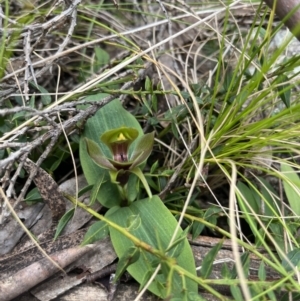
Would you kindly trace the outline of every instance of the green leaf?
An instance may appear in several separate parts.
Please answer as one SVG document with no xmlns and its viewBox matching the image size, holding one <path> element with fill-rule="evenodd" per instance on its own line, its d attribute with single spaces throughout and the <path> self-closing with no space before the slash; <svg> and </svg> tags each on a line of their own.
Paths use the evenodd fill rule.
<svg viewBox="0 0 300 301">
<path fill-rule="evenodd" d="M 158 233 L 161 246 L 165 250 L 167 249 L 175 228 L 177 225 L 177 221 L 162 202 L 158 196 L 153 196 L 153 198 L 136 201 L 127 207 L 120 207 L 114 212 L 107 216 L 111 221 L 125 228 L 127 227 L 127 221 L 128 217 L 138 215 L 140 216 L 141 224 L 137 229 L 130 229 L 130 233 L 149 245 L 158 248 L 157 233 Z M 151 263 L 157 260 L 157 257 L 146 251 L 137 262 L 128 267 L 128 272 L 140 283 L 145 281 L 149 272 L 153 269 Z M 126 237 L 121 233 L 112 227 L 109 227 L 112 242 L 115 250 L 118 256 L 122 257 L 130 247 L 134 246 L 133 242 Z M 184 239 L 182 252 L 176 259 L 177 264 L 196 276 L 194 257 L 187 239 Z M 163 274 L 159 274 L 149 288 L 149 290 L 156 295 L 165 298 L 166 296 L 166 289 L 165 285 L 167 280 Z M 182 278 L 184 274 L 180 276 L 175 272 L 172 276 L 170 285 L 175 288 L 173 293 L 181 292 L 182 286 Z M 193 281 L 186 277 L 185 279 L 186 291 L 197 293 L 197 284 Z M 179 238 L 183 231 L 179 230 Z"/>
<path fill-rule="evenodd" d="M 287 108 L 290 108 L 291 91 L 291 87 L 289 78 L 285 75 L 283 74 L 281 74 L 277 77 L 276 82 L 280 84 L 276 86 L 279 93 L 279 95 L 281 99 Z M 281 84 L 281 83 L 285 83 L 286 84 Z"/>
<path fill-rule="evenodd" d="M 166 252 L 169 252 L 168 255 L 172 257 L 177 257 L 181 251 L 184 246 L 184 242 L 187 237 L 188 232 L 189 234 L 190 228 L 191 227 L 187 227 L 174 241 L 166 250 Z M 170 252 L 169 251 L 173 250 L 174 251 Z"/>
<path fill-rule="evenodd" d="M 15 113 L 11 119 L 12 121 L 21 120 L 21 121 L 24 120 L 27 114 L 27 112 L 23 111 Z"/>
<path fill-rule="evenodd" d="M 209 207 L 206 211 L 203 217 L 203 219 L 207 220 L 209 222 L 214 225 L 216 225 L 217 221 L 217 214 L 221 212 L 222 212 L 222 208 L 216 207 Z"/>
<path fill-rule="evenodd" d="M 270 300 L 271 301 L 276 301 L 278 300 L 277 296 L 278 296 L 278 294 L 276 295 L 274 291 L 269 291 L 267 294 Z M 291 299 L 288 300 L 292 300 L 295 301 L 300 300 L 300 298 L 297 298 L 299 299 L 293 297 L 293 294 L 290 295 Z M 283 301 L 283 299 L 280 300 Z"/>
<path fill-rule="evenodd" d="M 44 200 L 43 199 L 40 194 L 37 188 L 38 187 L 34 187 L 33 189 L 28 192 L 25 199 L 23 200 L 27 202 L 34 203 L 40 201 Z"/>
<path fill-rule="evenodd" d="M 80 190 L 79 190 L 78 194 L 78 198 L 87 192 L 92 190 L 93 186 L 94 185 L 88 185 L 86 186 Z"/>
<path fill-rule="evenodd" d="M 35 108 L 35 94 L 33 94 L 30 99 L 29 102 L 29 107 L 31 108 Z"/>
<path fill-rule="evenodd" d="M 96 241 L 98 241 L 108 236 L 108 228 L 107 224 L 103 221 L 97 221 L 90 227 L 86 233 L 82 242 L 81 245 L 82 246 L 89 244 L 91 244 Z"/>
<path fill-rule="evenodd" d="M 108 172 L 105 169 L 105 173 L 99 175 L 99 177 L 104 176 L 103 180 L 103 184 L 102 184 L 97 196 L 98 201 L 105 207 L 108 208 L 112 208 L 121 204 L 122 200 L 118 187 L 115 183 L 111 183 L 111 178 Z"/>
<path fill-rule="evenodd" d="M 73 216 L 75 211 L 75 208 L 72 208 L 69 210 L 63 215 L 58 224 L 54 238 L 55 241 L 57 238 L 61 233 L 69 221 Z"/>
<path fill-rule="evenodd" d="M 88 184 L 93 185 L 104 173 L 103 183 L 97 197 L 98 201 L 104 206 L 110 208 L 121 203 L 121 198 L 116 184 L 111 183 L 108 171 L 96 165 L 88 154 L 85 143 L 85 137 L 95 142 L 98 142 L 102 152 L 106 157 L 110 157 L 111 153 L 108 147 L 103 142 L 99 140 L 99 137 L 108 130 L 114 129 L 120 127 L 125 126 L 137 129 L 139 133 L 139 136 L 143 135 L 142 129 L 135 117 L 133 116 L 123 108 L 119 100 L 115 99 L 103 107 L 99 109 L 93 117 L 87 120 L 80 142 L 80 159 L 84 174 L 87 180 Z M 106 94 L 98 94 L 84 98 L 88 101 L 100 101 L 109 95 Z M 132 148 L 135 144 L 135 140 L 132 145 Z"/>
<path fill-rule="evenodd" d="M 150 199 L 152 197 L 152 193 L 149 186 L 147 181 L 143 173 L 142 172 L 139 167 L 137 167 L 131 170 L 131 172 L 137 176 L 140 180 L 144 186 L 145 189 Z"/>
<path fill-rule="evenodd" d="M 145 84 L 145 90 L 151 93 L 153 92 L 153 89 L 151 79 L 147 76 L 146 75 Z"/>
<path fill-rule="evenodd" d="M 299 270 L 300 264 L 300 249 L 298 248 L 291 251 L 287 254 L 287 259 L 284 258 L 282 261 L 282 267 L 288 272 L 292 271 L 293 269 L 297 267 Z"/>
<path fill-rule="evenodd" d="M 232 271 L 231 271 L 226 263 L 225 262 L 222 266 L 221 271 L 221 276 L 225 279 L 233 279 Z"/>
<path fill-rule="evenodd" d="M 103 173 L 102 177 L 99 177 L 99 178 L 93 186 L 92 190 L 91 190 L 89 206 L 92 206 L 95 202 L 98 195 L 100 189 L 103 183 L 104 175 Z"/>
<path fill-rule="evenodd" d="M 171 125 L 172 132 L 174 136 L 176 139 L 177 140 L 179 140 L 179 136 L 178 131 L 175 125 L 175 122 L 172 122 Z"/>
<path fill-rule="evenodd" d="M 155 111 L 153 112 L 158 112 L 158 101 L 157 96 L 156 94 L 152 94 L 151 101 L 153 110 Z"/>
<path fill-rule="evenodd" d="M 255 213 L 259 214 L 259 207 L 258 203 L 260 200 L 260 198 L 258 194 L 251 188 L 247 186 L 243 183 L 239 181 L 237 185 L 238 188 L 243 196 L 244 196 L 248 203 Z M 247 209 L 249 214 L 250 213 L 251 213 L 250 209 Z M 247 205 L 246 207 L 248 208 Z"/>
<path fill-rule="evenodd" d="M 207 301 L 207 299 L 206 299 L 199 294 L 194 292 L 188 292 L 188 297 L 187 295 L 188 299 L 186 300 L 191 301 Z"/>
<path fill-rule="evenodd" d="M 213 265 L 213 263 L 217 255 L 223 244 L 223 240 L 221 240 L 218 244 L 213 247 L 207 254 L 203 260 L 201 269 L 200 270 L 200 275 L 205 279 L 209 277 L 212 271 Z"/>
<path fill-rule="evenodd" d="M 136 262 L 139 259 L 140 255 L 140 249 L 134 246 L 132 246 L 127 250 L 119 260 L 116 271 L 115 276 L 114 282 L 115 282 L 119 279 L 129 266 Z"/>
<path fill-rule="evenodd" d="M 180 255 L 182 251 L 185 246 L 184 241 L 186 240 L 183 238 L 187 236 L 183 236 L 182 239 L 177 240 L 174 245 L 172 245 L 170 250 L 167 254 L 168 256 L 176 258 Z"/>
<path fill-rule="evenodd" d="M 244 300 L 242 293 L 239 287 L 235 285 L 231 285 L 230 288 L 231 293 L 233 297 L 236 301 Z"/>
<path fill-rule="evenodd" d="M 245 277 L 248 277 L 249 269 L 250 259 L 249 254 L 250 256 L 249 252 L 245 252 L 241 255 L 240 259 L 242 264 L 243 270 Z M 236 266 L 234 266 L 232 270 L 232 277 L 234 278 L 238 277 L 238 272 L 237 274 Z"/>
<path fill-rule="evenodd" d="M 110 58 L 109 54 L 104 50 L 98 46 L 97 46 L 95 47 L 94 48 L 96 59 L 96 63 L 93 69 L 94 69 L 95 73 L 96 72 L 103 66 L 109 62 Z"/>
<path fill-rule="evenodd" d="M 134 231 L 138 229 L 141 225 L 141 219 L 139 214 L 137 215 L 132 215 L 128 217 L 127 221 L 127 225 L 126 229 L 130 232 L 130 231 Z"/>
<path fill-rule="evenodd" d="M 129 179 L 126 185 L 127 194 L 127 198 L 129 202 L 133 202 L 137 197 L 139 190 L 139 183 L 138 178 L 136 175 L 132 174 L 130 174 Z"/>
<path fill-rule="evenodd" d="M 264 209 L 261 213 L 262 213 L 266 216 L 271 216 L 271 217 L 276 215 L 278 216 L 282 214 L 279 211 L 280 205 L 277 200 L 278 198 L 277 194 L 271 184 L 261 177 L 259 177 L 259 181 L 263 184 L 259 186 L 263 197 L 262 201 L 263 203 L 262 205 Z"/>
<path fill-rule="evenodd" d="M 291 301 L 289 300 L 295 301 L 299 301 L 300 299 L 300 293 L 285 292 L 287 293 L 283 294 L 281 298 L 280 297 L 280 301 Z M 273 300 L 277 301 L 276 297 L 275 299 L 270 299 L 273 301 Z M 269 293 L 268 294 L 269 296 Z"/>
<path fill-rule="evenodd" d="M 152 174 L 158 169 L 159 165 L 158 159 L 157 161 L 155 161 L 151 167 L 150 172 L 150 174 Z"/>
<path fill-rule="evenodd" d="M 142 280 L 141 278 L 141 281 L 139 281 L 140 284 L 139 289 L 140 292 L 147 283 L 155 271 L 155 268 L 151 269 L 149 269 L 145 274 Z M 159 263 L 158 263 L 154 266 L 156 267 Z M 141 252 L 142 253 L 144 253 L 142 249 Z"/>
<path fill-rule="evenodd" d="M 254 285 L 256 284 L 252 285 L 249 285 L 249 290 L 251 295 L 254 296 L 261 294 L 263 294 L 264 288 L 262 286 L 258 285 Z"/>
<path fill-rule="evenodd" d="M 61 164 L 61 163 L 64 159 L 65 155 L 65 152 L 63 151 L 58 155 L 58 159 L 57 157 L 56 159 L 49 169 L 50 172 L 54 172 Z"/>
<path fill-rule="evenodd" d="M 265 281 L 266 279 L 266 271 L 264 262 L 262 261 L 260 264 L 258 272 L 258 277 L 260 281 Z"/>
<path fill-rule="evenodd" d="M 203 230 L 205 226 L 201 223 L 197 221 L 194 221 L 192 227 L 192 240 L 193 240 L 199 236 Z"/>
<path fill-rule="evenodd" d="M 259 195 L 253 191 L 254 190 L 250 188 L 243 183 L 242 182 L 238 182 L 237 187 L 240 193 L 237 193 L 237 197 L 239 205 L 242 211 L 245 212 L 245 219 L 248 223 L 253 233 L 256 233 L 257 229 L 257 222 L 250 208 L 257 214 L 260 214 L 259 209 L 258 202 L 261 199 L 257 199 L 255 196 Z"/>
<path fill-rule="evenodd" d="M 42 103 L 46 106 L 50 104 L 51 102 L 51 96 L 50 96 L 48 91 L 46 89 L 39 85 L 37 85 L 33 82 L 29 82 L 31 86 L 35 87 L 42 95 L 41 94 L 41 99 Z"/>
<path fill-rule="evenodd" d="M 270 224 L 269 222 L 269 228 L 273 238 L 275 240 L 276 244 L 275 243 L 275 248 L 280 250 L 283 251 L 285 250 L 284 234 L 285 230 L 281 224 L 275 222 L 271 222 Z M 278 255 L 282 258 L 283 255 L 280 254 L 283 252 L 278 252 Z"/>
<path fill-rule="evenodd" d="M 298 216 L 300 215 L 300 180 L 298 175 L 295 171 L 290 165 L 283 163 L 281 163 L 281 170 L 285 177 L 283 181 L 284 190 L 290 205 L 295 214 Z"/>
</svg>

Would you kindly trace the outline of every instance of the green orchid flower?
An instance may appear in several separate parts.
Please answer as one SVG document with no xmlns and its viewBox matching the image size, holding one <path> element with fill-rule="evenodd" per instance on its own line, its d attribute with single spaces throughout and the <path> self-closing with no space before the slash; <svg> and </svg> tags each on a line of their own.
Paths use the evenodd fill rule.
<svg viewBox="0 0 300 301">
<path fill-rule="evenodd" d="M 101 142 L 107 146 L 110 150 L 111 156 L 109 157 L 105 155 L 97 143 L 87 138 L 85 138 L 89 155 L 98 166 L 109 171 L 112 182 L 125 187 L 128 181 L 130 173 L 137 175 L 142 182 L 149 196 L 152 197 L 151 191 L 145 178 L 140 168 L 141 164 L 143 164 L 152 152 L 154 140 L 154 132 L 138 137 L 139 133 L 135 128 L 121 127 L 105 132 L 100 138 Z M 130 146 L 136 140 L 133 150 L 129 151 Z"/>
</svg>

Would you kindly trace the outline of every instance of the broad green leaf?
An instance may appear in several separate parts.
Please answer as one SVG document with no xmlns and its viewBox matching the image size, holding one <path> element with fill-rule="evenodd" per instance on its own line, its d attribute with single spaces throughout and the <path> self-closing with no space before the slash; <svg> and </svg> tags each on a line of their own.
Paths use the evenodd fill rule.
<svg viewBox="0 0 300 301">
<path fill-rule="evenodd" d="M 290 206 L 297 216 L 300 216 L 300 180 L 298 175 L 295 171 L 291 166 L 287 164 L 281 163 L 281 170 L 284 175 L 287 179 L 283 179 L 283 184 L 285 193 L 289 202 Z"/>
<path fill-rule="evenodd" d="M 75 211 L 75 208 L 72 208 L 69 210 L 63 215 L 58 224 L 54 238 L 55 241 L 57 238 L 63 230 L 69 221 L 73 216 Z"/>
<path fill-rule="evenodd" d="M 130 232 L 131 231 L 137 230 L 141 225 L 141 219 L 139 214 L 137 215 L 132 215 L 129 217 L 128 217 L 127 221 L 127 225 L 126 229 Z"/>
<path fill-rule="evenodd" d="M 204 258 L 202 264 L 200 272 L 201 277 L 202 277 L 205 279 L 209 277 L 212 271 L 213 265 L 213 263 L 217 255 L 223 244 L 223 240 L 222 240 L 210 250 Z"/>
<path fill-rule="evenodd" d="M 108 228 L 107 224 L 103 221 L 97 221 L 90 227 L 86 233 L 82 242 L 81 245 L 82 246 L 93 243 L 93 242 L 98 241 L 108 236 Z"/>
<path fill-rule="evenodd" d="M 98 178 L 103 176 L 103 184 L 100 189 L 97 198 L 100 203 L 107 208 L 111 208 L 121 203 L 120 195 L 116 184 L 111 183 L 108 171 L 96 165 L 88 154 L 86 149 L 85 138 L 87 138 L 98 144 L 103 154 L 108 157 L 112 156 L 109 149 L 99 138 L 102 134 L 109 130 L 125 126 L 137 129 L 139 133 L 139 136 L 143 135 L 142 129 L 135 117 L 125 110 L 118 99 L 116 99 L 99 109 L 93 117 L 87 120 L 80 142 L 80 159 L 84 174 L 87 180 L 88 184 L 95 184 Z M 91 101 L 100 101 L 109 95 L 106 94 L 98 94 L 87 97 L 86 100 Z M 134 141 L 131 146 L 135 146 L 135 141 Z M 131 154 L 131 147 L 129 150 L 129 154 Z"/>
<path fill-rule="evenodd" d="M 136 262 L 139 259 L 140 255 L 140 251 L 138 247 L 132 246 L 127 250 L 119 260 L 116 271 L 115 276 L 114 282 L 115 282 L 119 279 L 129 266 Z"/>
<path fill-rule="evenodd" d="M 135 229 L 131 229 L 130 233 L 149 245 L 158 249 L 157 232 L 159 235 L 159 239 L 162 249 L 167 250 L 170 240 L 177 225 L 177 221 L 162 202 L 158 196 L 154 196 L 150 199 L 146 199 L 133 202 L 129 207 L 120 207 L 114 212 L 106 215 L 111 221 L 125 228 L 127 227 L 127 221 L 130 216 L 140 215 L 141 225 Z M 146 254 L 141 255 L 138 261 L 128 267 L 128 271 L 139 283 L 144 282 L 153 268 L 151 263 L 157 261 L 157 257 L 152 254 L 142 251 Z M 181 253 L 176 259 L 177 264 L 196 276 L 194 257 L 187 239 L 184 239 L 183 243 L 184 245 Z M 117 254 L 120 258 L 130 247 L 134 246 L 133 242 L 126 238 L 123 234 L 109 226 L 112 243 Z M 165 286 L 167 279 L 163 274 L 159 274 L 149 288 L 149 290 L 156 295 L 165 298 L 166 296 L 166 290 Z M 176 292 L 180 293 L 183 286 L 182 279 L 183 275 L 181 276 L 174 272 L 171 279 L 172 293 L 176 294 Z M 197 284 L 186 277 L 185 280 L 187 292 L 197 292 Z M 181 229 L 178 234 L 181 235 L 182 231 Z"/>
<path fill-rule="evenodd" d="M 282 267 L 288 272 L 292 271 L 295 267 L 299 268 L 300 266 L 300 249 L 298 248 L 291 251 L 287 254 L 287 260 L 284 258 L 282 261 Z"/>
</svg>

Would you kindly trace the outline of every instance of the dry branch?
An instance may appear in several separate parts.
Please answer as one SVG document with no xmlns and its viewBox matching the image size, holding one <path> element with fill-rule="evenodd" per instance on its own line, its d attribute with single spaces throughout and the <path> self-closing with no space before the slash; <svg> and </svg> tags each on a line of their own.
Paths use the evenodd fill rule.
<svg viewBox="0 0 300 301">
<path fill-rule="evenodd" d="M 34 286 L 48 278 L 55 273 L 59 271 L 57 267 L 52 264 L 48 259 L 43 259 L 21 270 L 12 276 L 0 282 L 0 301 L 7 301 L 12 299 L 27 291 Z M 63 268 L 67 266 L 81 257 L 87 252 L 92 250 L 91 246 L 88 245 L 84 247 L 76 247 L 62 251 L 56 254 L 50 255 L 51 259 L 57 263 Z"/>
</svg>

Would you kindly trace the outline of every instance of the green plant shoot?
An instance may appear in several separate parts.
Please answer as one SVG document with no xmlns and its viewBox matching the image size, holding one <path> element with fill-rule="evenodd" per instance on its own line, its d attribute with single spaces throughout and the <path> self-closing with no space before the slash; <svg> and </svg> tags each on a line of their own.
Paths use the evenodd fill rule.
<svg viewBox="0 0 300 301">
<path fill-rule="evenodd" d="M 102 179 L 97 198 L 101 204 L 109 209 L 105 217 L 113 223 L 109 225 L 110 238 L 117 254 L 120 259 L 118 267 L 118 277 L 126 270 L 144 287 L 159 264 L 161 268 L 153 281 L 148 288 L 153 293 L 162 298 L 173 297 L 188 301 L 191 295 L 197 293 L 197 283 L 192 280 L 190 275 L 196 276 L 196 272 L 193 254 L 186 238 L 180 240 L 179 244 L 169 245 L 178 222 L 165 206 L 158 196 L 153 196 L 142 170 L 152 150 L 154 141 L 154 133 L 144 134 L 138 122 L 133 115 L 126 111 L 118 100 L 114 100 L 98 111 L 95 115 L 87 121 L 80 143 L 80 157 L 83 170 L 89 184 L 97 185 L 97 180 Z M 148 198 L 141 200 L 135 200 L 139 194 L 139 180 L 148 194 Z M 138 238 L 139 243 L 132 241 L 124 234 L 128 232 Z M 100 100 L 107 95 L 101 94 L 90 97 L 89 100 Z M 89 231 L 83 241 L 91 241 Z M 117 225 L 123 227 L 123 231 L 111 225 Z M 177 234 L 180 238 L 183 233 L 181 229 Z M 182 272 L 182 268 L 186 271 L 187 275 Z M 99 226 L 103 228 L 103 223 Z"/>
</svg>

